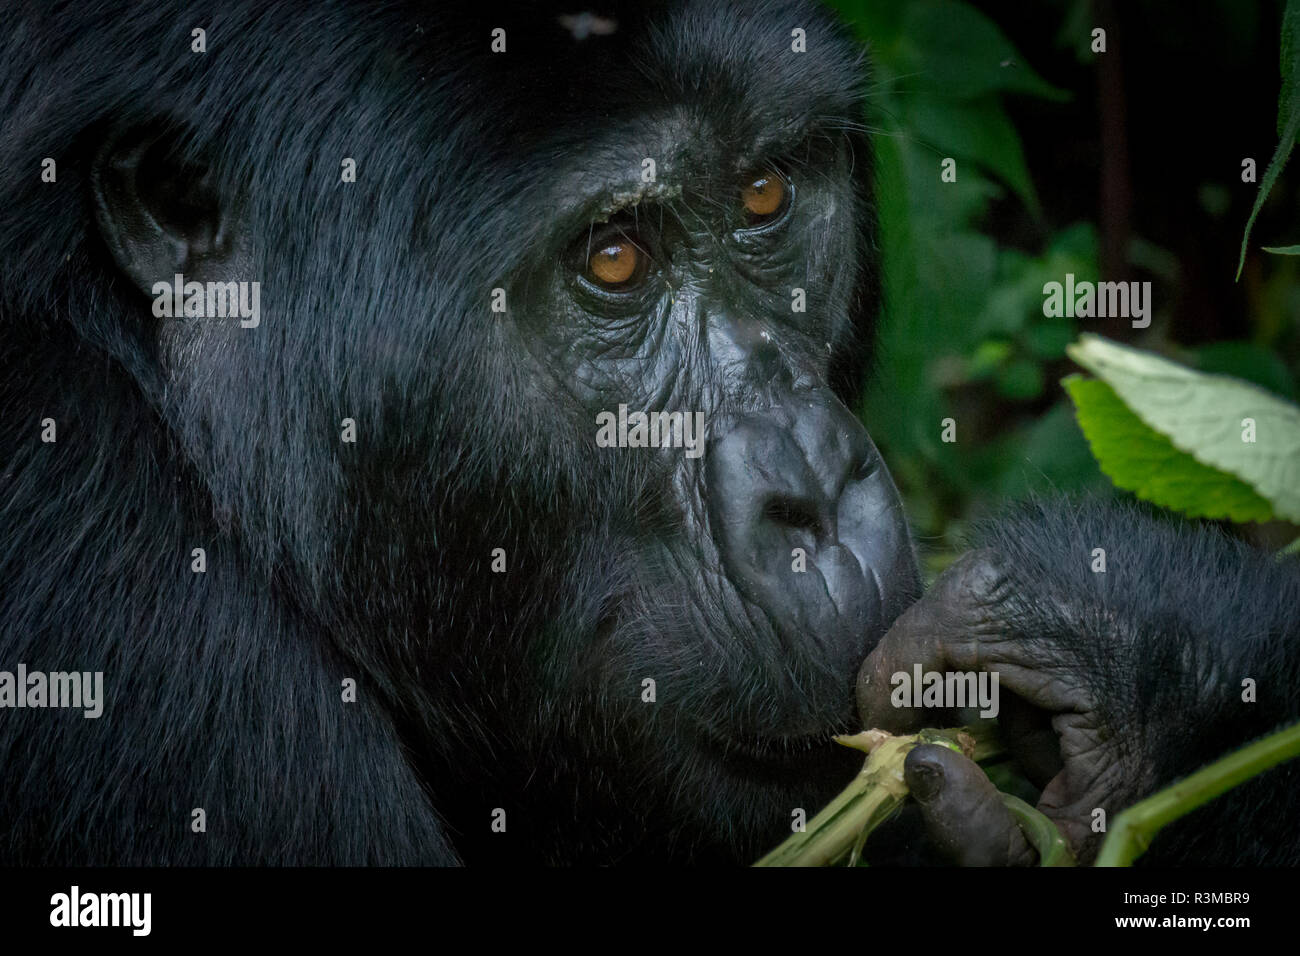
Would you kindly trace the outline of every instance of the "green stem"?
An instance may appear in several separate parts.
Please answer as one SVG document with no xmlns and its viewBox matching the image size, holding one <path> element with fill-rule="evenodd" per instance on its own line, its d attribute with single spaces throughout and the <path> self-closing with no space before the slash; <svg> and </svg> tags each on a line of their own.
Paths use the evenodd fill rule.
<svg viewBox="0 0 1300 956">
<path fill-rule="evenodd" d="M 1096 866 L 1127 866 L 1145 851 L 1158 832 L 1165 826 L 1243 782 L 1284 761 L 1300 755 L 1300 722 L 1274 733 L 1205 767 L 1186 778 L 1128 808 L 1117 817 L 1096 862 Z"/>
<path fill-rule="evenodd" d="M 874 732 L 838 739 L 847 745 L 870 750 L 864 768 L 845 789 L 807 823 L 804 832 L 794 834 L 754 865 L 760 867 L 787 866 L 828 866 L 853 853 L 864 837 L 894 814 L 908 796 L 901 769 L 906 755 L 918 743 L 942 743 L 958 750 L 963 742 L 974 750 L 968 755 L 976 759 L 984 759 L 998 752 L 993 729 L 986 727 L 973 727 L 957 730 L 925 730 L 915 735 L 900 737 L 879 734 L 878 738 L 865 742 Z"/>
</svg>

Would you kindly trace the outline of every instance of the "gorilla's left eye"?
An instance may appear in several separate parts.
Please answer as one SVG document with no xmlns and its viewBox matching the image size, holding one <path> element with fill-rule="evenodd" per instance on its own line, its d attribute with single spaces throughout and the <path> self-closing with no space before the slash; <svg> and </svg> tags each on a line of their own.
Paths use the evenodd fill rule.
<svg viewBox="0 0 1300 956">
<path fill-rule="evenodd" d="M 604 241 L 590 252 L 586 265 L 586 277 L 607 290 L 621 291 L 636 285 L 645 275 L 649 257 L 633 242 L 624 236 Z"/>
<path fill-rule="evenodd" d="M 751 224 L 756 225 L 776 219 L 783 213 L 789 204 L 790 188 L 782 176 L 774 170 L 768 168 L 747 176 L 741 191 L 741 199 Z"/>
</svg>

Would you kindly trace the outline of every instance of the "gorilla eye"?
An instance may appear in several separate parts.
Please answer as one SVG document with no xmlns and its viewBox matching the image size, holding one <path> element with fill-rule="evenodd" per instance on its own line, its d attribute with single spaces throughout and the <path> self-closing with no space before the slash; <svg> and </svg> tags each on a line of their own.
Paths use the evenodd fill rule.
<svg viewBox="0 0 1300 956">
<path fill-rule="evenodd" d="M 586 266 L 587 277 L 602 287 L 609 289 L 625 288 L 633 284 L 644 274 L 647 257 L 634 243 L 624 237 L 607 243 L 589 255 Z"/>
<path fill-rule="evenodd" d="M 773 170 L 766 169 L 749 177 L 741 191 L 742 202 L 751 220 L 755 223 L 772 219 L 781 213 L 787 205 L 789 190 L 783 178 Z"/>
</svg>

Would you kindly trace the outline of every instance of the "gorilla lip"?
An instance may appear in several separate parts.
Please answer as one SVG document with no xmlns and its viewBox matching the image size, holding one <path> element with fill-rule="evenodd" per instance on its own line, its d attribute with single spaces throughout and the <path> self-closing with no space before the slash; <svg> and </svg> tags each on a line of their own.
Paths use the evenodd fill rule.
<svg viewBox="0 0 1300 956">
<path fill-rule="evenodd" d="M 784 767 L 822 762 L 842 754 L 845 749 L 834 742 L 834 730 L 829 730 L 824 733 L 790 737 L 724 736 L 711 732 L 709 738 L 725 759 L 739 759 L 768 767 Z"/>
</svg>

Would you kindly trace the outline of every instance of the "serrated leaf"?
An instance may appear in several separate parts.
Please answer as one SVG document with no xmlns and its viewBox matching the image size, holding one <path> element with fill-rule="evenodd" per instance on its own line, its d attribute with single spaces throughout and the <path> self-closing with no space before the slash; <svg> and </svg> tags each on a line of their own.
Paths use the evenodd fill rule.
<svg viewBox="0 0 1300 956">
<path fill-rule="evenodd" d="M 1139 498 L 1193 517 L 1224 518 L 1237 522 L 1264 521 L 1272 517 L 1270 503 L 1242 480 L 1203 464 L 1175 447 L 1168 438 L 1151 428 L 1132 412 L 1105 382 L 1075 374 L 1062 381 L 1074 404 L 1079 424 L 1100 467 L 1117 487 L 1134 492 Z"/>
<path fill-rule="evenodd" d="M 1280 138 L 1285 138 L 1285 131 L 1291 119 L 1300 108 L 1300 1 L 1288 0 L 1283 17 L 1280 51 L 1280 70 L 1282 79 L 1277 120 L 1277 130 Z"/>
<path fill-rule="evenodd" d="M 1282 84 L 1279 96 L 1277 123 L 1279 143 L 1259 185 L 1256 199 L 1244 230 L 1236 278 L 1240 279 L 1251 231 L 1258 214 L 1289 156 L 1300 133 L 1300 2 L 1289 0 L 1283 18 L 1281 48 L 1281 62 Z"/>
<path fill-rule="evenodd" d="M 1230 378 L 1193 371 L 1152 354 L 1111 342 L 1095 335 L 1085 335 L 1066 350 L 1073 360 L 1109 384 L 1132 413 L 1198 462 L 1241 479 L 1272 505 L 1275 515 L 1300 522 L 1300 408 L 1253 385 Z M 1243 440 L 1243 419 L 1254 421 L 1254 441 Z"/>
</svg>

